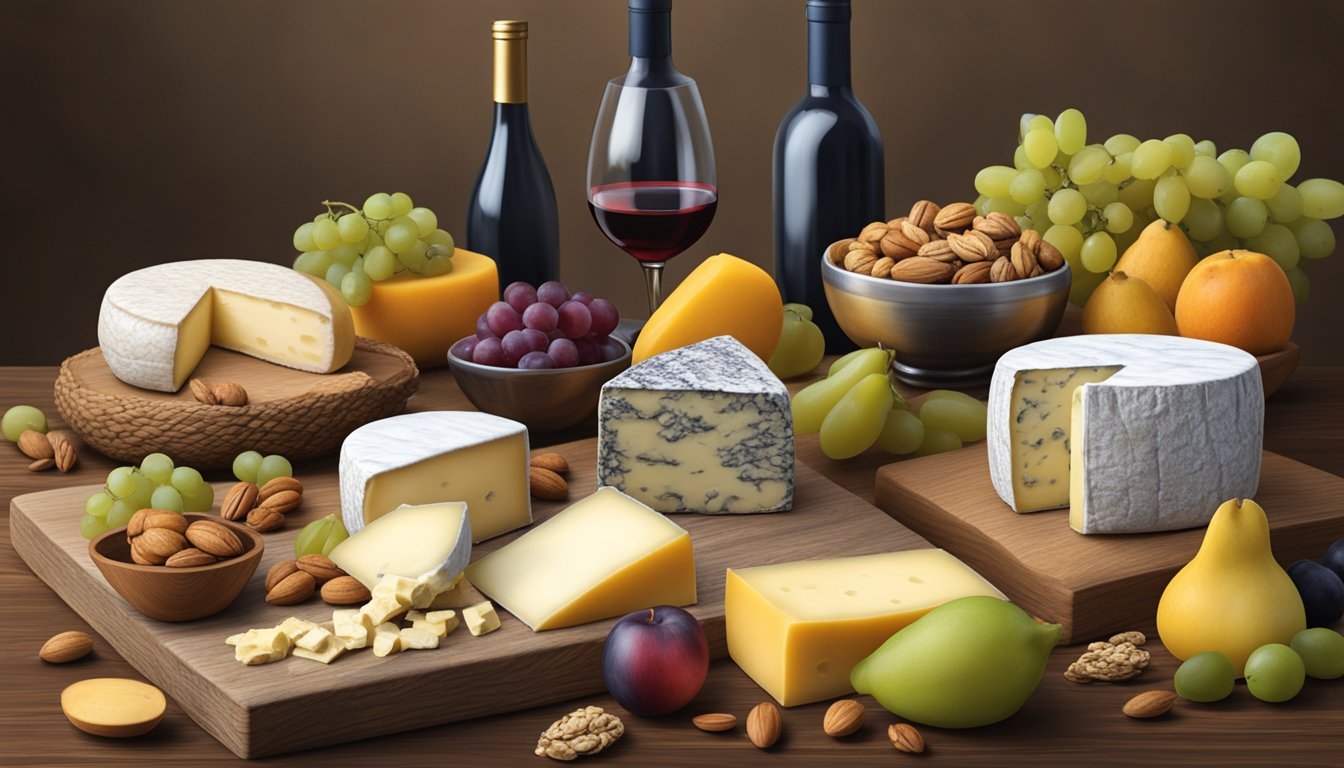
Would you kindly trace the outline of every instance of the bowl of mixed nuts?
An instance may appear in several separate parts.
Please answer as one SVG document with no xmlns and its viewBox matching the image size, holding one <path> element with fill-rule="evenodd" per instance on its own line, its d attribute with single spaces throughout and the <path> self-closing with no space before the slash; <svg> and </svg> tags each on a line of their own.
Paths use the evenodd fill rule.
<svg viewBox="0 0 1344 768">
<path fill-rule="evenodd" d="M 995 211 L 981 217 L 970 203 L 953 203 L 943 207 L 922 199 L 902 218 L 868 224 L 856 237 L 840 240 L 828 247 L 820 260 L 826 297 L 840 327 L 859 346 L 881 345 L 894 351 L 897 377 L 912 385 L 924 387 L 975 387 L 988 382 L 998 357 L 1012 348 L 1051 336 L 1058 326 L 1068 300 L 1071 273 L 1061 253 L 1032 229 L 1023 231 L 1014 218 Z"/>
<path fill-rule="evenodd" d="M 181 622 L 209 616 L 226 608 L 238 597 L 259 565 L 265 543 L 258 532 L 211 515 L 177 512 L 169 510 L 147 509 L 138 511 L 125 527 L 108 530 L 89 543 L 90 558 L 114 590 L 143 615 L 160 621 Z"/>
</svg>

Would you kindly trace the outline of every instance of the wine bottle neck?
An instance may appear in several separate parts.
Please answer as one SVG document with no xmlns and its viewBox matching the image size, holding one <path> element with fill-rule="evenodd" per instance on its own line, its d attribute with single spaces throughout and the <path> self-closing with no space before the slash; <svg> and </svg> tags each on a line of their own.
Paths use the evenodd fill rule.
<svg viewBox="0 0 1344 768">
<path fill-rule="evenodd" d="M 842 87 L 846 88 L 851 85 L 850 4 L 848 0 L 809 0 L 807 7 L 808 33 L 808 79 L 811 86 Z"/>
<path fill-rule="evenodd" d="M 494 101 L 498 104 L 525 104 L 527 100 L 527 64 L 526 47 L 528 34 L 527 21 L 495 21 L 492 26 L 494 57 L 494 72 L 493 91 Z"/>
<path fill-rule="evenodd" d="M 629 55 L 635 59 L 669 59 L 671 55 L 671 0 L 628 0 L 629 22 Z"/>
</svg>

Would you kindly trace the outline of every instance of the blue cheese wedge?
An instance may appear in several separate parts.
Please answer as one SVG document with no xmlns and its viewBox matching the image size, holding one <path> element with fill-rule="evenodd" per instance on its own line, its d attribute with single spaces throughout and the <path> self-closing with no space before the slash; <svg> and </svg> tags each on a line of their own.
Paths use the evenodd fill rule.
<svg viewBox="0 0 1344 768">
<path fill-rule="evenodd" d="M 1018 513 L 1069 507 L 1071 527 L 1082 533 L 1139 533 L 1196 527 L 1206 524 L 1222 501 L 1253 496 L 1258 488 L 1263 438 L 1264 398 L 1258 363 L 1253 356 L 1229 346 L 1192 339 L 1152 335 L 1089 335 L 1046 340 L 1012 350 L 999 359 L 991 383 L 987 431 L 990 476 L 997 493 Z"/>
<path fill-rule="evenodd" d="M 603 385 L 599 409 L 597 485 L 614 487 L 661 513 L 733 514 L 775 512 L 791 509 L 794 480 L 793 429 L 789 395 L 784 385 L 757 356 L 731 336 L 721 336 L 654 356 L 624 372 Z"/>
<path fill-rule="evenodd" d="M 402 505 L 421 505 L 445 502 L 465 502 L 469 513 L 473 539 L 478 542 L 529 524 L 531 516 L 528 474 L 528 435 L 524 424 L 485 413 L 438 411 L 406 414 L 373 422 L 354 430 L 343 443 L 339 463 L 340 492 L 343 522 L 352 537 L 368 524 Z"/>
</svg>

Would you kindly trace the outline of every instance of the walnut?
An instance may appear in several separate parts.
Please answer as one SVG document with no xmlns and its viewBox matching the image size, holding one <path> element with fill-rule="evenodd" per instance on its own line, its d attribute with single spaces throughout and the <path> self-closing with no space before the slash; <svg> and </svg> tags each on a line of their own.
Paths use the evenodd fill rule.
<svg viewBox="0 0 1344 768">
<path fill-rule="evenodd" d="M 534 752 L 538 755 L 569 762 L 580 756 L 597 754 L 614 744 L 624 733 L 624 725 L 616 715 L 605 712 L 601 707 L 589 706 L 573 711 L 554 723 L 541 734 Z"/>
<path fill-rule="evenodd" d="M 1143 632 L 1132 631 L 1116 634 L 1107 641 L 1100 641 L 1089 644 L 1085 653 L 1066 670 L 1064 678 L 1077 683 L 1089 683 L 1094 681 L 1111 682 L 1130 679 L 1139 675 L 1149 664 L 1151 655 L 1139 647 L 1147 642 Z"/>
</svg>

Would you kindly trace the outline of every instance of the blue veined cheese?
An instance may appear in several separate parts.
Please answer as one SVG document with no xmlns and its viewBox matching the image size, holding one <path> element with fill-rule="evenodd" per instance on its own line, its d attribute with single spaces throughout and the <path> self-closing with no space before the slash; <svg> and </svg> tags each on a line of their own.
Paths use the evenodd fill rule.
<svg viewBox="0 0 1344 768">
<path fill-rule="evenodd" d="M 739 514 L 783 511 L 791 508 L 794 482 L 793 430 L 789 396 L 783 384 L 754 353 L 730 336 L 721 336 L 657 355 L 625 371 L 603 386 L 599 408 L 598 485 L 613 486 L 661 513 Z"/>
<path fill-rule="evenodd" d="M 1188 528 L 1206 524 L 1219 505 L 1228 499 L 1253 496 L 1258 487 L 1262 451 L 1264 402 L 1258 363 L 1253 356 L 1229 346 L 1198 340 L 1156 335 L 1089 335 L 1046 340 L 1015 349 L 1000 357 L 991 382 L 987 434 L 991 480 L 1000 497 L 1018 513 L 1069 507 L 1071 527 L 1083 533 L 1134 533 Z"/>
</svg>

